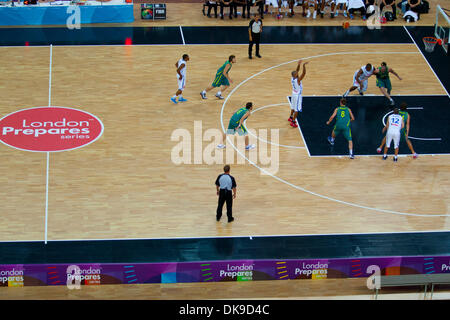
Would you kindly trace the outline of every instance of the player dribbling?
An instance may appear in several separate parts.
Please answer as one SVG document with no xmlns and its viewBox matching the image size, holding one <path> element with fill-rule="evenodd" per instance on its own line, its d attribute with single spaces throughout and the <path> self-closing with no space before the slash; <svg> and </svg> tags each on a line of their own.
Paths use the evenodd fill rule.
<svg viewBox="0 0 450 320">
<path fill-rule="evenodd" d="M 362 96 L 367 89 L 368 85 L 368 78 L 373 75 L 375 70 L 373 66 L 369 63 L 366 66 L 362 66 L 360 69 L 355 72 L 353 79 L 353 86 L 344 93 L 343 97 L 347 97 L 349 93 L 356 89 L 357 89 Z"/>
</svg>

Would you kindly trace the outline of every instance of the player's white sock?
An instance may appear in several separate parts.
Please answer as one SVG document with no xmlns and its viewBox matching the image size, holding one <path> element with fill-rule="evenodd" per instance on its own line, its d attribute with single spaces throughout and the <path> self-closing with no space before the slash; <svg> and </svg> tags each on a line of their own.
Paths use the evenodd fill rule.
<svg viewBox="0 0 450 320">
<path fill-rule="evenodd" d="M 349 149 L 350 156 L 352 153 L 353 155 L 353 153 L 352 149 Z"/>
<path fill-rule="evenodd" d="M 177 97 L 177 95 L 175 95 L 171 98 L 176 99 Z"/>
<path fill-rule="evenodd" d="M 203 90 L 202 93 L 203 94 L 205 95 L 206 94 L 206 90 Z"/>
<path fill-rule="evenodd" d="M 219 95 L 220 97 L 221 93 L 221 92 L 220 89 L 217 93 L 217 95 Z"/>
</svg>

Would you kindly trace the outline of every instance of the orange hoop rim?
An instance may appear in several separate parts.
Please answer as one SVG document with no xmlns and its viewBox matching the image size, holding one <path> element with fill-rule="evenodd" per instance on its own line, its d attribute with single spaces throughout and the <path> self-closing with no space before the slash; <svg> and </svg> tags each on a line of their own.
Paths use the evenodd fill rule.
<svg viewBox="0 0 450 320">
<path fill-rule="evenodd" d="M 431 44 L 435 44 L 438 43 L 438 39 L 434 37 L 425 37 L 424 36 L 423 41 Z"/>
</svg>

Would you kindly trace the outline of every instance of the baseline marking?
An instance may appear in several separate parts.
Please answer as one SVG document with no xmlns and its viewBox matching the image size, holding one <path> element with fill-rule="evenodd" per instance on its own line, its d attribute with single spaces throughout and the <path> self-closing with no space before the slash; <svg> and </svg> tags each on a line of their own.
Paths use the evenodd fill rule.
<svg viewBox="0 0 450 320">
<path fill-rule="evenodd" d="M 235 146 L 228 136 L 227 139 L 231 145 L 237 152 L 243 158 L 256 168 L 275 179 L 293 188 L 327 200 L 350 206 L 373 211 L 407 216 L 432 217 L 448 217 L 450 214 L 427 214 L 429 215 L 422 214 L 399 212 L 391 210 L 382 209 L 365 206 L 333 198 L 314 192 L 293 184 L 279 177 L 274 175 L 262 168 L 252 161 Z M 298 61 L 298 59 L 289 61 L 265 69 L 259 72 L 254 74 L 241 82 L 228 94 L 223 103 L 220 114 L 220 119 L 222 131 L 226 133 L 223 119 L 223 115 L 225 107 L 230 97 L 244 84 L 254 78 L 265 72 L 287 64 L 293 63 Z M 301 58 L 305 60 L 326 56 L 350 54 L 418 54 L 415 52 L 342 52 L 338 53 L 329 53 Z"/>
</svg>

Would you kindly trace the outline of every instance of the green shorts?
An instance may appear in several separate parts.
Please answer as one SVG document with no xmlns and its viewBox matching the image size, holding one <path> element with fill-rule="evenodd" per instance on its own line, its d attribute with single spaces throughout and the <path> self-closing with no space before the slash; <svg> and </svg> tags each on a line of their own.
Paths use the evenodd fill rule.
<svg viewBox="0 0 450 320">
<path fill-rule="evenodd" d="M 337 136 L 341 133 L 343 134 L 347 141 L 352 141 L 352 138 L 351 131 L 350 127 L 339 127 L 335 126 L 333 130 L 335 134 L 335 136 Z"/>
<path fill-rule="evenodd" d="M 392 89 L 392 88 L 391 84 L 390 79 L 378 79 L 377 77 L 376 82 L 376 86 L 381 88 L 386 88 L 389 94 Z"/>
<path fill-rule="evenodd" d="M 401 129 L 400 137 L 400 141 L 405 141 L 406 143 L 407 139 L 406 135 L 406 131 L 405 129 Z"/>
<path fill-rule="evenodd" d="M 227 78 L 222 74 L 217 74 L 212 84 L 213 87 L 219 87 L 223 85 L 225 86 L 229 86 L 230 84 Z"/>
<path fill-rule="evenodd" d="M 240 136 L 244 136 L 248 134 L 248 132 L 244 125 L 240 125 L 242 126 L 239 128 L 234 124 L 230 121 L 229 125 L 227 129 L 227 134 L 233 135 L 236 133 L 238 133 Z"/>
</svg>

